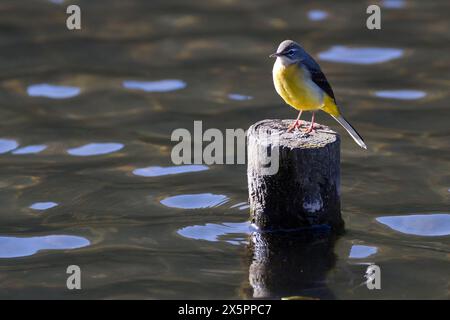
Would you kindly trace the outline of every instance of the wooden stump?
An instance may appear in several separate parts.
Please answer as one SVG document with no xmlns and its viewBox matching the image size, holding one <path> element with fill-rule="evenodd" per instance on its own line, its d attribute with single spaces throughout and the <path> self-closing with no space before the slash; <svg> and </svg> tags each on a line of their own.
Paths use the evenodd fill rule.
<svg viewBox="0 0 450 320">
<path fill-rule="evenodd" d="M 294 121 L 290 120 L 263 120 L 251 126 L 248 131 L 248 166 L 247 170 L 250 206 L 252 223 L 261 230 L 278 230 L 295 229 L 317 225 L 328 225 L 334 230 L 341 230 L 343 226 L 340 209 L 340 138 L 338 134 L 327 127 L 319 125 L 315 133 L 307 134 L 297 130 L 287 134 L 287 127 Z M 270 155 L 271 160 L 268 166 L 266 153 Z"/>
</svg>

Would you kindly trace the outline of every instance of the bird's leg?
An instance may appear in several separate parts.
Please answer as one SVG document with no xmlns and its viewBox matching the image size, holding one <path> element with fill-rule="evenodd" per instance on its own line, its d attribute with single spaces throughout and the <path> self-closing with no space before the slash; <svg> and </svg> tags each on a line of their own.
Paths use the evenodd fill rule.
<svg viewBox="0 0 450 320">
<path fill-rule="evenodd" d="M 312 115 L 312 117 L 310 126 L 309 127 L 305 132 L 306 133 L 308 133 L 315 132 L 314 125 L 315 113 L 313 110 Z"/>
<path fill-rule="evenodd" d="M 298 116 L 294 123 L 289 126 L 287 132 L 289 132 L 293 130 L 294 129 L 299 129 L 301 125 L 301 123 L 300 118 L 302 114 L 302 111 L 300 111 Z"/>
</svg>

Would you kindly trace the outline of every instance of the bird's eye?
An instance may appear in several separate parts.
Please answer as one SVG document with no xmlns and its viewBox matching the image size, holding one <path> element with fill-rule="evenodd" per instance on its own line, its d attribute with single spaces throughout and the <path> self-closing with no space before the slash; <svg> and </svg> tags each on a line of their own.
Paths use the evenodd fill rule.
<svg viewBox="0 0 450 320">
<path fill-rule="evenodd" d="M 294 54 L 294 50 L 290 49 L 292 50 L 287 51 L 287 53 L 285 54 L 290 55 Z"/>
</svg>

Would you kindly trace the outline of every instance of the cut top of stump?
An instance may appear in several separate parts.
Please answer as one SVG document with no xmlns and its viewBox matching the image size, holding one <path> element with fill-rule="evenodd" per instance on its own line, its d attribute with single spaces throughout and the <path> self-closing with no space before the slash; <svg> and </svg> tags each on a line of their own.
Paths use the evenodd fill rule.
<svg viewBox="0 0 450 320">
<path fill-rule="evenodd" d="M 289 125 L 293 124 L 295 120 L 266 119 L 253 124 L 249 129 L 248 136 L 260 137 L 263 136 L 271 136 L 278 135 L 280 146 L 292 149 L 297 148 L 303 149 L 318 148 L 322 148 L 328 144 L 333 143 L 339 138 L 338 133 L 323 125 L 315 123 L 315 130 L 316 132 L 308 134 L 304 132 L 309 126 L 311 122 L 302 121 L 301 132 L 299 129 L 295 129 L 290 132 L 287 132 Z"/>
</svg>

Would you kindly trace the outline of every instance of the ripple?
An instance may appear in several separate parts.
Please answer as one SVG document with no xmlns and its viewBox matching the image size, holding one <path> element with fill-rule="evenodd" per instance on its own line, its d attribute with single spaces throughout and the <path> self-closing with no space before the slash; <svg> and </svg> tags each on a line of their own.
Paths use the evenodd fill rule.
<svg viewBox="0 0 450 320">
<path fill-rule="evenodd" d="M 18 155 L 29 154 L 34 154 L 39 153 L 46 149 L 48 147 L 45 145 L 32 145 L 24 147 L 23 147 L 16 150 L 11 153 Z"/>
<path fill-rule="evenodd" d="M 58 206 L 58 203 L 52 202 L 35 202 L 37 203 L 33 203 L 29 208 L 36 210 L 45 210 Z"/>
<path fill-rule="evenodd" d="M 200 225 L 190 226 L 180 229 L 177 233 L 182 236 L 186 238 L 216 242 L 220 241 L 224 241 L 234 245 L 247 244 L 247 236 L 250 232 L 250 222 L 243 222 L 241 223 L 231 223 L 213 224 L 209 223 L 205 225 Z"/>
<path fill-rule="evenodd" d="M 204 193 L 200 194 L 193 194 L 179 195 L 166 198 L 160 201 L 162 204 L 168 207 L 177 208 L 189 209 L 206 208 L 210 208 L 219 206 L 223 204 L 228 201 L 228 197 L 224 195 L 220 195 L 208 193 Z"/>
<path fill-rule="evenodd" d="M 238 208 L 240 210 L 245 210 L 250 208 L 250 207 L 247 202 L 240 202 L 242 203 L 238 203 L 230 207 L 231 208 Z"/>
<path fill-rule="evenodd" d="M 383 90 L 381 91 L 377 91 L 375 92 L 375 96 L 383 98 L 397 99 L 406 100 L 413 100 L 422 98 L 426 96 L 426 92 L 421 91 L 417 90 Z"/>
<path fill-rule="evenodd" d="M 228 98 L 232 100 L 240 101 L 244 101 L 253 99 L 253 97 L 248 95 L 244 95 L 235 93 L 230 93 L 229 95 L 228 93 Z"/>
<path fill-rule="evenodd" d="M 9 139 L 0 139 L 0 154 L 6 153 L 17 148 L 19 145 L 15 140 Z"/>
<path fill-rule="evenodd" d="M 362 65 L 382 63 L 401 57 L 403 53 L 403 50 L 394 48 L 378 48 L 374 47 L 358 48 L 354 48 L 343 46 L 333 46 L 332 48 L 326 51 L 319 53 L 319 59 L 327 61 L 344 63 L 355 64 L 364 64 Z"/>
<path fill-rule="evenodd" d="M 375 218 L 378 222 L 383 224 L 396 231 L 406 234 L 425 236 L 441 236 L 450 235 L 450 214 L 426 214 L 422 215 L 389 216 Z"/>
<path fill-rule="evenodd" d="M 164 167 L 154 166 L 142 168 L 138 168 L 133 170 L 133 174 L 138 176 L 153 177 L 168 175 L 178 174 L 191 172 L 195 172 L 204 171 L 209 169 L 209 167 L 204 165 L 180 165 L 178 166 Z"/>
<path fill-rule="evenodd" d="M 308 18 L 313 21 L 319 21 L 324 20 L 328 17 L 328 13 L 326 11 L 320 10 L 310 10 L 308 13 Z"/>
<path fill-rule="evenodd" d="M 127 89 L 131 89 L 142 90 L 148 92 L 166 92 L 178 90 L 182 89 L 186 87 L 186 83 L 184 81 L 175 79 L 166 79 L 168 80 L 152 81 L 145 81 L 127 80 L 123 82 L 123 87 Z"/>
<path fill-rule="evenodd" d="M 123 144 L 119 143 L 90 143 L 85 145 L 75 148 L 68 149 L 67 151 L 70 155 L 77 156 L 88 156 L 101 155 L 115 152 L 121 150 L 124 146 Z"/>
<path fill-rule="evenodd" d="M 51 235 L 49 236 L 27 237 L 0 237 L 0 258 L 11 258 L 29 256 L 34 254 L 41 250 L 54 250 L 75 249 L 85 247 L 91 244 L 86 238 L 77 236 L 63 235 Z"/>
<path fill-rule="evenodd" d="M 76 96 L 81 92 L 80 88 L 76 87 L 45 84 L 34 84 L 36 85 L 31 85 L 27 88 L 27 92 L 29 96 L 36 97 L 45 97 L 55 99 L 61 99 L 70 98 Z"/>
<path fill-rule="evenodd" d="M 349 258 L 357 259 L 366 258 L 376 253 L 377 253 L 377 247 L 361 245 L 353 245 L 350 251 Z"/>
</svg>

